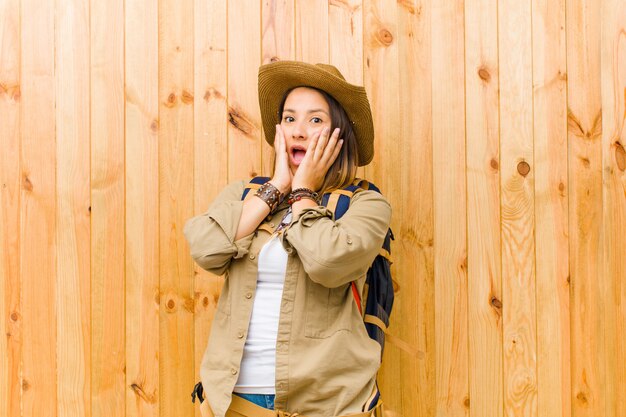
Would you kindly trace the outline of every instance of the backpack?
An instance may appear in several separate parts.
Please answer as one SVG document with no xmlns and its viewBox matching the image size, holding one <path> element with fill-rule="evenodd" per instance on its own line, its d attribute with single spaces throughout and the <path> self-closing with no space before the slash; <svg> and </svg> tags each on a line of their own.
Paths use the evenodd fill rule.
<svg viewBox="0 0 626 417">
<path fill-rule="evenodd" d="M 381 250 L 374 260 L 367 273 L 363 294 L 364 304 L 355 282 L 351 283 L 352 293 L 358 308 L 363 318 L 366 329 L 370 338 L 378 342 L 381 347 L 381 361 L 384 348 L 385 334 L 389 325 L 389 318 L 392 310 L 394 299 L 394 290 L 390 267 L 392 262 L 390 247 L 394 236 L 390 228 L 385 237 Z M 377 186 L 367 181 L 356 179 L 353 184 L 341 189 L 323 195 L 321 205 L 326 207 L 334 213 L 334 221 L 339 220 L 348 210 L 352 196 L 357 192 L 363 190 L 371 190 L 381 193 Z M 257 189 L 271 178 L 268 177 L 254 177 L 247 185 L 242 194 L 241 200 L 245 199 L 251 189 Z M 266 225 L 261 225 L 260 229 L 267 230 L 270 234 L 274 232 Z"/>
</svg>

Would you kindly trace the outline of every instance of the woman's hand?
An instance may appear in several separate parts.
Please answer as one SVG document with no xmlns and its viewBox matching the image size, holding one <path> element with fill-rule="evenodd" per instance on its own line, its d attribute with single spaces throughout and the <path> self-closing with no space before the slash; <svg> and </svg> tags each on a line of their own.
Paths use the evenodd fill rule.
<svg viewBox="0 0 626 417">
<path fill-rule="evenodd" d="M 288 194 L 292 188 L 291 186 L 293 177 L 289 165 L 288 155 L 286 147 L 286 143 L 282 129 L 280 124 L 276 124 L 276 131 L 274 143 L 274 147 L 276 154 L 274 177 L 269 181 L 283 194 Z"/>
<path fill-rule="evenodd" d="M 303 188 L 307 188 L 317 192 L 322 185 L 327 172 L 338 156 L 340 152 L 343 140 L 339 140 L 339 128 L 335 129 L 329 139 L 329 128 L 326 127 L 319 133 L 312 138 L 307 150 L 306 154 L 293 177 L 291 185 L 292 189 Z"/>
</svg>

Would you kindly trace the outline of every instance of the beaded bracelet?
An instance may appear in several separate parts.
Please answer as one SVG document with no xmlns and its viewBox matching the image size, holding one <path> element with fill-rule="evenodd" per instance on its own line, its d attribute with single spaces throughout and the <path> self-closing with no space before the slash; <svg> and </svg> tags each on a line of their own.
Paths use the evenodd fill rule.
<svg viewBox="0 0 626 417">
<path fill-rule="evenodd" d="M 306 188 L 297 188 L 291 192 L 288 198 L 288 204 L 291 205 L 295 202 L 303 199 L 304 198 L 314 200 L 312 201 L 318 202 L 319 194 L 310 189 Z"/>
<path fill-rule="evenodd" d="M 281 199 L 281 194 L 279 190 L 273 185 L 269 181 L 261 185 L 254 195 L 258 197 L 268 205 L 271 213 L 278 205 Z"/>
</svg>

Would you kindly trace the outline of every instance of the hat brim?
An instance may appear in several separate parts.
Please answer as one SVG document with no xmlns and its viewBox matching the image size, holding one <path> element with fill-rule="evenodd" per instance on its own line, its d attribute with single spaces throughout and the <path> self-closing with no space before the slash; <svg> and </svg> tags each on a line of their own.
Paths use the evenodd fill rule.
<svg viewBox="0 0 626 417">
<path fill-rule="evenodd" d="M 359 157 L 359 167 L 369 164 L 373 158 L 374 150 L 374 131 L 371 111 L 365 88 L 348 83 L 344 79 L 333 74 L 319 66 L 295 61 L 278 61 L 260 66 L 258 78 L 259 102 L 264 133 L 266 141 L 273 146 L 275 135 L 275 125 L 279 123 L 278 114 L 280 102 L 287 91 L 297 87 L 312 87 L 327 92 L 344 108 L 351 122 L 356 137 Z"/>
</svg>

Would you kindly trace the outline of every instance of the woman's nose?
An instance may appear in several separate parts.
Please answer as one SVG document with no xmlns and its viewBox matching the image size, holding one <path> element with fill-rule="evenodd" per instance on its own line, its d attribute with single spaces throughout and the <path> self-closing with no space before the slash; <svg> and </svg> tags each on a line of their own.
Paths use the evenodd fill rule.
<svg viewBox="0 0 626 417">
<path fill-rule="evenodd" d="M 306 130 L 304 128 L 301 123 L 295 123 L 293 126 L 292 133 L 292 137 L 295 139 L 305 139 L 305 134 Z"/>
</svg>

